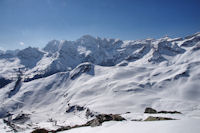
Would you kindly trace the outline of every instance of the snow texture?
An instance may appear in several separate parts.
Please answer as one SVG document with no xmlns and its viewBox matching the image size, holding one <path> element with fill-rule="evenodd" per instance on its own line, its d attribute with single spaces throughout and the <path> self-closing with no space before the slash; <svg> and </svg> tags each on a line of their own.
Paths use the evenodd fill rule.
<svg viewBox="0 0 200 133">
<path fill-rule="evenodd" d="M 183 38 L 176 38 L 172 39 L 167 37 L 159 39 L 150 39 L 134 41 L 124 41 L 117 39 L 96 38 L 89 35 L 86 35 L 75 41 L 63 41 L 54 40 L 49 42 L 42 50 L 30 47 L 22 50 L 8 51 L 0 51 L 0 118 L 5 118 L 8 112 L 17 115 L 22 111 L 30 116 L 30 119 L 23 124 L 19 125 L 26 131 L 28 128 L 32 130 L 33 128 L 38 127 L 50 129 L 55 129 L 61 126 L 80 124 L 87 122 L 90 118 L 85 117 L 85 111 L 66 113 L 66 110 L 69 105 L 77 105 L 82 106 L 96 112 L 103 113 L 124 114 L 129 111 L 132 114 L 143 113 L 146 107 L 152 107 L 161 110 L 176 110 L 182 112 L 183 116 L 180 117 L 181 121 L 157 122 L 146 122 L 142 123 L 129 121 L 118 123 L 113 122 L 104 124 L 102 127 L 92 128 L 87 127 L 73 130 L 69 132 L 95 132 L 104 133 L 113 131 L 120 132 L 126 128 L 128 133 L 134 130 L 142 133 L 148 131 L 154 127 L 161 127 L 155 132 L 182 132 L 186 133 L 191 127 L 194 133 L 198 132 L 200 127 L 196 127 L 200 117 L 200 47 L 200 33 Z M 132 118 L 138 117 L 137 114 L 129 117 Z M 171 131 L 173 127 L 178 127 L 175 131 Z M 191 125 L 187 128 L 183 124 Z M 6 132 L 8 127 L 1 131 Z M 4 124 L 1 122 L 0 127 Z"/>
</svg>

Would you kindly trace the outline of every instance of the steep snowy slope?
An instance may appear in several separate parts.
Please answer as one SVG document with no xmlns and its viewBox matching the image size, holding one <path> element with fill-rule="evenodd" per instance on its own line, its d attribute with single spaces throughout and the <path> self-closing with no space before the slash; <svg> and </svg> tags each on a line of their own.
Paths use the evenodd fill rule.
<svg viewBox="0 0 200 133">
<path fill-rule="evenodd" d="M 22 110 L 25 114 L 29 114 L 30 119 L 21 124 L 23 130 L 27 128 L 42 127 L 46 127 L 52 129 L 58 128 L 58 126 L 52 125 L 52 120 L 57 121 L 59 126 L 65 125 L 71 125 L 84 123 L 90 119 L 85 116 L 86 110 L 69 113 L 66 112 L 70 105 L 78 105 L 89 109 L 94 112 L 107 113 L 116 113 L 123 114 L 127 112 L 136 113 L 142 113 L 146 107 L 152 107 L 161 110 L 177 110 L 182 112 L 185 117 L 191 117 L 200 118 L 200 57 L 200 34 L 196 34 L 182 39 L 181 38 L 171 39 L 167 37 L 159 39 L 150 39 L 135 41 L 123 41 L 115 39 L 105 39 L 97 38 L 87 35 L 75 41 L 58 41 L 56 40 L 49 42 L 43 50 L 29 47 L 14 54 L 4 53 L 0 54 L 0 103 L 0 117 L 3 118 L 7 116 L 9 112 L 17 116 Z"/>
</svg>

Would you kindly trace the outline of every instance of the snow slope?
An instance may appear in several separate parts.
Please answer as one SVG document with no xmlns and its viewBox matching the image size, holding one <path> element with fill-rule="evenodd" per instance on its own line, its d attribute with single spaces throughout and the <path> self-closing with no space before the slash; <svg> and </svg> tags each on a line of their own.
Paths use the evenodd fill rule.
<svg viewBox="0 0 200 133">
<path fill-rule="evenodd" d="M 106 123 L 99 127 L 91 128 L 93 127 L 88 127 L 73 129 L 72 130 L 63 132 L 64 133 L 106 133 L 112 133 L 110 132 L 119 133 L 123 132 L 130 133 L 134 133 L 132 132 L 141 133 L 183 133 L 199 133 L 200 129 L 199 125 L 200 121 L 196 119 L 185 119 L 181 120 L 171 121 L 166 121 L 148 122 L 129 122 L 131 121 L 123 122 L 110 122 Z"/>
<path fill-rule="evenodd" d="M 195 118 L 200 119 L 200 57 L 200 34 L 199 33 L 183 38 L 178 38 L 172 39 L 167 37 L 159 39 L 150 39 L 134 41 L 123 41 L 116 39 L 108 39 L 96 38 L 86 35 L 75 41 L 62 41 L 54 40 L 48 43 L 43 50 L 31 47 L 15 52 L 2 52 L 0 55 L 0 79 L 1 83 L 0 94 L 0 117 L 3 118 L 10 112 L 15 116 L 22 111 L 30 115 L 30 119 L 19 125 L 25 130 L 28 128 L 41 127 L 45 127 L 49 129 L 55 129 L 61 126 L 80 124 L 87 122 L 91 118 L 87 118 L 84 111 L 69 113 L 65 113 L 69 105 L 78 105 L 86 107 L 95 112 L 106 113 L 115 113 L 124 114 L 127 112 L 136 113 L 143 113 L 146 107 L 152 107 L 161 110 L 176 110 L 181 111 L 184 115 L 179 119 L 191 118 L 183 122 L 189 123 Z M 128 122 L 121 124 L 121 129 L 134 125 L 134 123 Z M 104 131 L 107 132 L 113 128 L 118 127 L 118 122 Z M 53 125 L 50 119 L 57 121 L 57 125 Z M 145 123 L 147 129 L 154 125 Z M 94 131 L 85 127 L 83 130 L 88 129 L 88 132 Z M 138 117 L 134 115 L 129 117 L 133 118 Z M 200 121 L 194 119 L 195 123 Z M 174 122 L 175 126 L 179 122 Z"/>
</svg>

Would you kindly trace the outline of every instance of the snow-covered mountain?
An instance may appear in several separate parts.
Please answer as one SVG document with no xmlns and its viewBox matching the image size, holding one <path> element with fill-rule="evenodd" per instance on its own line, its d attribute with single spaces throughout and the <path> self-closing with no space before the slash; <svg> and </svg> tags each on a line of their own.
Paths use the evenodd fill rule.
<svg viewBox="0 0 200 133">
<path fill-rule="evenodd" d="M 41 127 L 56 128 L 56 126 L 49 125 L 49 119 L 53 119 L 59 122 L 59 125 L 72 125 L 86 122 L 88 119 L 85 115 L 84 111 L 69 113 L 65 113 L 69 105 L 78 105 L 89 109 L 95 112 L 123 114 L 127 112 L 136 113 L 143 113 L 145 107 L 153 107 L 159 110 L 178 110 L 188 117 L 196 117 L 200 118 L 200 53 L 200 32 L 193 35 L 183 38 L 173 38 L 166 37 L 159 39 L 149 39 L 134 41 L 124 41 L 117 39 L 96 38 L 89 35 L 86 35 L 75 41 L 64 41 L 54 40 L 49 42 L 42 50 L 30 47 L 22 50 L 0 52 L 0 118 L 5 117 L 9 112 L 16 115 L 22 111 L 30 115 L 30 120 L 24 123 L 22 127 L 27 128 Z"/>
</svg>

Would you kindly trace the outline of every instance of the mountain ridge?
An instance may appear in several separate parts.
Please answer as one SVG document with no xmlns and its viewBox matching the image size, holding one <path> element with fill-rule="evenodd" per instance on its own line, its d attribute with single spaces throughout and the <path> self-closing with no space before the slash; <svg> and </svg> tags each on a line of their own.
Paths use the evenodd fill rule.
<svg viewBox="0 0 200 133">
<path fill-rule="evenodd" d="M 0 117 L 4 118 L 8 112 L 17 115 L 22 111 L 30 115 L 30 120 L 19 126 L 28 128 L 31 123 L 37 127 L 50 124 L 50 128 L 56 129 L 59 126 L 52 126 L 49 121 L 51 118 L 56 120 L 61 125 L 71 125 L 82 124 L 91 119 L 85 116 L 86 110 L 67 113 L 66 110 L 69 106 L 78 106 L 87 108 L 94 112 L 124 114 L 127 112 L 136 113 L 141 113 L 145 107 L 152 107 L 161 110 L 178 110 L 188 117 L 196 117 L 200 118 L 199 111 L 200 113 L 200 87 L 199 83 L 200 77 L 200 43 L 200 33 L 182 39 L 178 38 L 172 39 L 168 37 L 157 39 L 150 39 L 135 41 L 122 41 L 118 39 L 107 39 L 95 38 L 87 35 L 75 41 L 58 41 L 54 40 L 48 43 L 44 49 L 39 49 L 30 47 L 14 53 L 5 53 L 0 55 L 0 80 L 1 84 L 0 93 Z"/>
<path fill-rule="evenodd" d="M 169 37 L 165 37 L 160 39 L 149 39 L 134 41 L 122 41 L 118 39 L 109 39 L 96 37 L 96 38 L 89 35 L 85 35 L 75 41 L 64 41 L 53 40 L 48 43 L 42 50 L 35 48 L 29 47 L 22 50 L 8 51 L 1 53 L 0 58 L 4 59 L 5 58 L 18 58 L 19 62 L 19 66 L 25 67 L 27 69 L 31 68 L 39 69 L 43 67 L 37 68 L 36 65 L 45 64 L 41 62 L 45 62 L 47 64 L 45 69 L 40 71 L 47 71 L 47 73 L 54 73 L 50 71 L 63 71 L 70 70 L 74 68 L 79 64 L 83 62 L 89 62 L 93 63 L 97 65 L 108 66 L 113 66 L 120 63 L 124 60 L 128 61 L 135 61 L 141 59 L 144 55 L 149 54 L 150 58 L 147 60 L 150 62 L 161 62 L 167 60 L 161 55 L 173 56 L 185 52 L 184 47 L 188 41 L 194 41 L 194 44 L 199 38 L 199 32 L 191 36 L 187 37 L 186 36 L 186 40 L 178 38 L 174 39 L 170 39 Z M 24 55 L 28 59 L 22 59 Z M 31 57 L 35 59 L 36 56 L 38 56 L 36 60 L 31 59 Z M 185 42 L 179 46 L 181 41 Z"/>
</svg>

